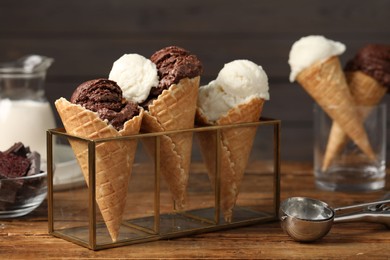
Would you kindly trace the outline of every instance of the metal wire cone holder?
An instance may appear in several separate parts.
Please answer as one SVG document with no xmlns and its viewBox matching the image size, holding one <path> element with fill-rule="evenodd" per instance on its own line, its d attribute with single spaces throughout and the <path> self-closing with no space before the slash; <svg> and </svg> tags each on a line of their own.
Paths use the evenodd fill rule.
<svg viewBox="0 0 390 260">
<path fill-rule="evenodd" d="M 255 224 L 264 223 L 277 220 L 280 198 L 280 137 L 281 121 L 269 118 L 261 118 L 258 122 L 219 126 L 196 127 L 191 129 L 153 133 L 141 133 L 133 136 L 108 138 L 91 140 L 67 134 L 63 128 L 47 130 L 48 176 L 48 224 L 49 234 L 66 240 L 93 250 L 98 250 L 144 242 L 175 238 Z M 149 161 L 134 162 L 130 184 L 134 181 L 134 185 L 129 187 L 130 206 L 126 206 L 125 212 L 131 212 L 123 218 L 118 239 L 114 243 L 111 239 L 96 202 L 96 145 L 105 142 L 137 140 L 138 148 L 144 139 L 153 140 L 154 154 Z M 199 170 L 190 170 L 190 176 L 194 181 L 189 181 L 188 188 L 193 203 L 187 208 L 177 210 L 167 198 L 170 190 L 164 189 L 160 170 L 161 158 L 160 149 L 161 137 L 179 134 L 193 134 L 193 147 L 192 154 L 197 148 L 195 144 L 197 134 L 211 133 L 216 138 L 215 147 L 210 147 L 215 158 L 214 186 L 205 176 L 209 176 L 202 160 L 191 163 L 191 169 L 199 166 Z M 224 130 L 237 127 L 257 127 L 256 140 L 253 145 L 251 155 L 254 167 L 245 172 L 231 222 L 225 222 L 220 206 L 221 202 L 220 188 L 221 172 L 221 146 L 219 141 Z M 88 148 L 88 159 L 89 185 L 57 191 L 53 184 L 56 167 L 55 158 L 55 139 L 84 141 Z M 262 145 L 269 146 L 269 159 L 259 158 L 259 151 L 263 150 Z M 145 183 L 151 187 L 149 191 L 145 190 L 132 196 L 132 189 L 139 190 L 147 188 L 137 183 Z M 134 168 L 142 169 L 142 173 L 138 174 Z M 147 194 L 149 199 L 145 199 L 140 194 Z M 269 134 L 262 136 L 266 128 Z M 84 205 L 79 208 L 75 209 L 78 204 Z M 209 185 L 211 190 L 204 191 Z M 246 177 L 248 181 L 243 184 Z"/>
</svg>

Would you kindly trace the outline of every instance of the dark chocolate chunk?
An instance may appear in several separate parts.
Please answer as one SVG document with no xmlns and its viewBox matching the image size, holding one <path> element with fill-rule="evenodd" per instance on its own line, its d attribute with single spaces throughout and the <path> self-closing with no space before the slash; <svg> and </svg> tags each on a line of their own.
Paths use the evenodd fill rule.
<svg viewBox="0 0 390 260">
<path fill-rule="evenodd" d="M 30 166 L 30 162 L 27 158 L 20 156 L 14 155 L 13 153 L 7 154 L 0 152 L 0 178 L 12 178 L 25 176 Z"/>
<path fill-rule="evenodd" d="M 34 175 L 40 173 L 40 162 L 41 160 L 40 155 L 39 153 L 34 151 L 34 152 L 29 153 L 27 156 L 27 158 L 31 163 L 30 167 L 26 175 L 29 176 Z"/>
</svg>

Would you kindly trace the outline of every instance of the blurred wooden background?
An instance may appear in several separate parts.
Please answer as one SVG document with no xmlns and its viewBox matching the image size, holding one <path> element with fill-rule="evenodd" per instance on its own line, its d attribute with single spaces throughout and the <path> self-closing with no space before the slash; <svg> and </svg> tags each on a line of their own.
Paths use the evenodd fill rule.
<svg viewBox="0 0 390 260">
<path fill-rule="evenodd" d="M 169 0 L 160 1 L 148 0 L 100 0 L 88 1 L 70 0 L 64 1 L 42 0 L 1 0 L 0 5 L 0 61 L 14 60 L 24 55 L 34 53 L 55 58 L 55 62 L 47 76 L 46 92 L 50 102 L 61 96 L 69 98 L 75 87 L 83 81 L 99 77 L 107 77 L 113 62 L 124 53 L 138 53 L 147 57 L 160 48 L 170 45 L 182 46 L 196 54 L 204 64 L 203 85 L 215 78 L 224 63 L 240 58 L 249 59 L 263 66 L 269 77 L 271 100 L 265 104 L 263 116 L 278 118 L 282 120 L 282 158 L 288 160 L 312 160 L 312 113 L 313 101 L 297 84 L 288 82 L 289 67 L 287 63 L 289 51 L 292 43 L 301 37 L 312 34 L 320 34 L 346 44 L 347 50 L 341 58 L 343 64 L 363 45 L 369 43 L 390 43 L 390 0 L 365 1 L 349 0 L 300 0 L 290 1 L 276 0 L 270 1 L 248 0 L 239 1 L 227 0 L 211 0 L 191 1 Z M 386 97 L 384 103 L 390 103 L 390 97 Z"/>
</svg>

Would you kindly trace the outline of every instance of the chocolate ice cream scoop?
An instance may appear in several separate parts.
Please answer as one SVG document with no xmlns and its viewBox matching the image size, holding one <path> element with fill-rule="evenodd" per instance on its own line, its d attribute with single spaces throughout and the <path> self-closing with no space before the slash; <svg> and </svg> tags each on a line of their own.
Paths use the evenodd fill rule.
<svg viewBox="0 0 390 260">
<path fill-rule="evenodd" d="M 150 60 L 155 63 L 158 70 L 159 79 L 160 79 L 158 87 L 152 90 L 154 95 L 160 94 L 164 89 L 168 89 L 170 85 L 178 83 L 181 79 L 186 78 L 193 78 L 199 76 L 203 71 L 203 67 L 201 63 L 197 57 L 186 50 L 182 48 L 175 46 L 171 46 L 162 49 L 156 52 L 151 56 Z"/>
<path fill-rule="evenodd" d="M 364 47 L 356 54 L 354 58 L 347 63 L 345 67 L 345 71 L 361 71 L 375 79 L 382 85 L 388 88 L 388 91 L 390 91 L 390 45 L 374 44 L 369 44 Z"/>
<path fill-rule="evenodd" d="M 99 117 L 103 120 L 107 120 L 112 126 L 118 130 L 122 129 L 125 122 L 139 114 L 139 109 L 137 104 L 130 101 L 126 101 L 122 96 L 122 91 L 116 82 L 106 79 L 99 79 L 91 80 L 83 83 L 77 87 L 72 96 L 70 101 L 75 104 L 79 104 L 87 109 L 98 113 Z"/>
</svg>

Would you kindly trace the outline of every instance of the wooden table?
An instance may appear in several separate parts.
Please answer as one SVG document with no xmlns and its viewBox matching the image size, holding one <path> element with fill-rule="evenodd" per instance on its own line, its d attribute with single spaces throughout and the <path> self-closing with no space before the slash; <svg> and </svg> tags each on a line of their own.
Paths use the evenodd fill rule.
<svg viewBox="0 0 390 260">
<path fill-rule="evenodd" d="M 110 258 L 143 258 L 147 259 L 156 258 L 246 258 L 287 259 L 291 258 L 300 259 L 322 259 L 326 258 L 359 259 L 390 259 L 390 232 L 382 224 L 362 223 L 347 223 L 335 225 L 328 235 L 320 241 L 307 244 L 294 242 L 283 232 L 277 222 L 203 234 L 183 238 L 138 244 L 99 251 L 93 251 L 47 234 L 47 204 L 45 203 L 30 215 L 12 220 L 0 220 L 0 259 L 51 259 Z M 389 189 L 390 179 L 387 183 L 386 190 L 369 193 L 349 193 L 318 191 L 313 184 L 312 168 L 311 164 L 295 163 L 282 163 L 281 190 L 282 190 L 281 199 L 293 196 L 305 196 L 324 200 L 334 207 L 377 200 L 384 196 Z"/>
</svg>

